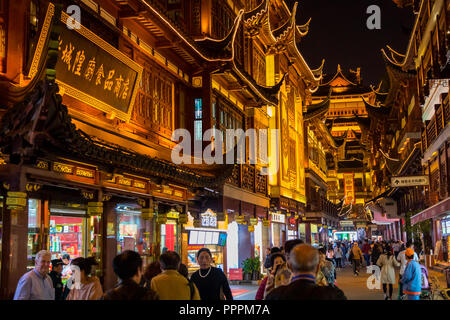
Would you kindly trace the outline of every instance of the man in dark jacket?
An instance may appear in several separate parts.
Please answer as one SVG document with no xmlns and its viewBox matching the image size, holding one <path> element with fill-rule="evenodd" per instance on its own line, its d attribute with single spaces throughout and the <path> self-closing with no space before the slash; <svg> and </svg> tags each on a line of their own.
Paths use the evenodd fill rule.
<svg viewBox="0 0 450 320">
<path fill-rule="evenodd" d="M 266 300 L 346 300 L 344 293 L 339 289 L 335 287 L 325 286 L 317 286 L 315 278 L 319 268 L 319 254 L 318 250 L 307 244 L 301 244 L 294 247 L 290 253 L 289 261 L 293 272 L 293 276 L 290 284 L 286 286 L 282 286 L 272 290 L 266 298 Z"/>
<path fill-rule="evenodd" d="M 158 296 L 153 290 L 142 287 L 139 285 L 142 275 L 142 259 L 137 252 L 127 250 L 113 258 L 113 269 L 114 271 L 121 281 L 115 288 L 106 292 L 103 298 L 105 300 L 158 300 Z"/>
<path fill-rule="evenodd" d="M 55 300 L 64 300 L 63 297 L 63 289 L 62 276 L 62 272 L 64 264 L 62 260 L 60 259 L 53 259 L 52 261 L 51 259 L 52 267 L 52 271 L 50 271 L 49 275 L 52 280 L 54 289 L 55 289 Z"/>
</svg>

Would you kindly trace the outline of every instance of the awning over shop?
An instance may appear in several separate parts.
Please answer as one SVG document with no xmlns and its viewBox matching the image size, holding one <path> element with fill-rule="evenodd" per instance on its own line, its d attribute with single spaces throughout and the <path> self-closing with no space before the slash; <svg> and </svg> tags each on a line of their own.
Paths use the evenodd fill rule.
<svg viewBox="0 0 450 320">
<path fill-rule="evenodd" d="M 412 217 L 411 218 L 411 225 L 413 225 L 420 222 L 431 218 L 450 213 L 450 198 L 445 199 L 433 206 L 428 208 L 417 214 Z"/>
<path fill-rule="evenodd" d="M 374 209 L 376 208 L 371 208 L 373 215 L 372 223 L 374 224 L 381 225 L 385 225 L 400 221 L 398 220 L 400 219 L 390 219 L 385 216 L 382 215 L 381 211 Z"/>
</svg>

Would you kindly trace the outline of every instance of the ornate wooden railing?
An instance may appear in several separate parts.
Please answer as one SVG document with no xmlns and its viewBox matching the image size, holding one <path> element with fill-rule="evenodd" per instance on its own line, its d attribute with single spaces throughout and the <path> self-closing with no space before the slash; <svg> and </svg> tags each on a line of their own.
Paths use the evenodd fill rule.
<svg viewBox="0 0 450 320">
<path fill-rule="evenodd" d="M 450 112 L 449 99 L 448 94 L 444 94 L 442 104 L 435 104 L 435 114 L 431 120 L 425 122 L 426 127 L 422 134 L 422 144 L 424 152 L 435 140 L 445 128 L 445 127 L 450 121 Z"/>
</svg>

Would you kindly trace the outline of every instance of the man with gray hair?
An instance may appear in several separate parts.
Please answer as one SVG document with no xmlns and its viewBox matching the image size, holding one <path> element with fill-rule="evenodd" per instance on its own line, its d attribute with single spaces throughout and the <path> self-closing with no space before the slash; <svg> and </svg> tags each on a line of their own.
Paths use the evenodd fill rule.
<svg viewBox="0 0 450 320">
<path fill-rule="evenodd" d="M 16 290 L 14 297 L 14 300 L 55 300 L 55 292 L 52 281 L 48 274 L 51 260 L 51 253 L 45 250 L 41 250 L 36 254 L 35 263 L 35 268 L 22 276 L 19 281 Z"/>
<path fill-rule="evenodd" d="M 316 275 L 319 270 L 319 254 L 318 250 L 307 244 L 299 244 L 292 249 L 289 256 L 289 261 L 293 274 L 293 276 L 289 285 L 279 287 L 270 292 L 270 293 L 266 298 L 266 300 L 347 300 L 344 294 L 339 288 L 328 286 L 320 286 L 316 285 Z"/>
</svg>

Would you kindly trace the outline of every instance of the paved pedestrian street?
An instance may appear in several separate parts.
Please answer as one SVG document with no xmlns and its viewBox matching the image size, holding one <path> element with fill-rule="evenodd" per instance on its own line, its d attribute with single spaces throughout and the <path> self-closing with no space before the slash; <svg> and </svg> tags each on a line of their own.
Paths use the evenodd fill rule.
<svg viewBox="0 0 450 320">
<path fill-rule="evenodd" d="M 351 266 L 347 265 L 345 268 L 339 269 L 337 271 L 336 285 L 342 290 L 343 290 L 348 300 L 384 300 L 384 294 L 380 283 L 380 289 L 369 289 L 367 286 L 367 280 L 372 275 L 366 272 L 366 267 L 362 267 L 359 276 L 354 276 Z M 258 287 L 255 285 L 233 285 L 229 287 L 237 293 L 233 295 L 235 300 L 254 300 Z M 443 274 L 435 271 L 429 270 L 429 276 L 434 275 L 439 279 L 441 286 L 445 286 L 445 278 Z M 397 300 L 398 296 L 398 282 L 396 283 L 393 288 L 392 300 Z M 398 281 L 398 267 L 396 270 L 396 277 Z"/>
</svg>

